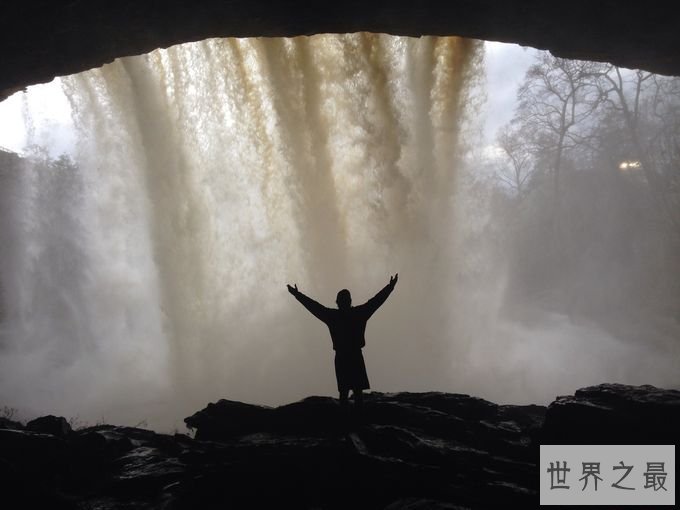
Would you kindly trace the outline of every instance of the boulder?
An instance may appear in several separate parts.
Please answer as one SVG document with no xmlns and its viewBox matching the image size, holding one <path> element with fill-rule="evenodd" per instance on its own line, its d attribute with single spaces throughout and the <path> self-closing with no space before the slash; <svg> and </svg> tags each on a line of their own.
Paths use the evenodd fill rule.
<svg viewBox="0 0 680 510">
<path fill-rule="evenodd" d="M 21 423 L 4 417 L 0 417 L 0 429 L 20 430 L 24 430 L 25 426 Z"/>
<path fill-rule="evenodd" d="M 184 420 L 187 427 L 196 430 L 196 439 L 209 440 L 227 439 L 238 435 L 266 430 L 268 420 L 272 415 L 272 409 L 264 406 L 247 404 L 240 402 L 222 399 L 215 403 L 210 403 L 207 407 Z"/>
<path fill-rule="evenodd" d="M 63 417 L 59 417 L 51 415 L 40 417 L 30 421 L 26 425 L 26 430 L 44 434 L 48 434 L 59 437 L 65 437 L 73 432 L 71 427 L 67 420 Z"/>
<path fill-rule="evenodd" d="M 671 389 L 661 389 L 650 385 L 634 386 L 619 384 L 601 384 L 580 389 L 572 396 L 561 396 L 548 406 L 544 423 L 540 432 L 539 441 L 545 444 L 676 444 L 680 438 L 680 391 Z"/>
</svg>

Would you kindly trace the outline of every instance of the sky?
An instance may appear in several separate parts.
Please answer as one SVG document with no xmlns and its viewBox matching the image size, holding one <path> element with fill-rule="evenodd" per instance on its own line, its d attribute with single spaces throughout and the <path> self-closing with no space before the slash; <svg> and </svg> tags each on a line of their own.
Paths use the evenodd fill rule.
<svg viewBox="0 0 680 510">
<path fill-rule="evenodd" d="M 53 157 L 74 151 L 76 141 L 68 101 L 61 88 L 59 77 L 49 83 L 27 87 L 27 93 L 19 92 L 0 103 L 0 148 L 5 148 L 15 152 L 23 152 L 29 137 L 48 149 Z M 487 99 L 483 113 L 484 117 L 483 130 L 484 144 L 491 144 L 499 128 L 510 120 L 513 114 L 516 102 L 516 92 L 528 67 L 538 50 L 515 45 L 496 42 L 485 42 L 486 89 Z"/>
<path fill-rule="evenodd" d="M 510 121 L 513 115 L 516 102 L 516 93 L 525 74 L 539 50 L 523 47 L 513 44 L 508 44 L 496 42 L 485 42 L 485 63 L 487 78 L 487 88 L 486 117 L 484 127 L 484 135 L 487 142 L 493 139 L 501 126 Z"/>
</svg>

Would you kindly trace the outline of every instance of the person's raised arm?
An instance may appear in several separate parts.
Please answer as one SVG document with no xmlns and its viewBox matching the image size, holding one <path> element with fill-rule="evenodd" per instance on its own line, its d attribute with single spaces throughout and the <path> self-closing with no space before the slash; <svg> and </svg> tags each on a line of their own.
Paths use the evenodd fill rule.
<svg viewBox="0 0 680 510">
<path fill-rule="evenodd" d="M 364 304 L 361 307 L 368 318 L 384 303 L 395 287 L 398 280 L 398 273 L 396 273 L 394 277 L 390 277 L 390 282 L 373 297 Z"/>
<path fill-rule="evenodd" d="M 288 291 L 311 313 L 321 321 L 326 322 L 327 320 L 329 309 L 325 307 L 311 298 L 305 295 L 297 289 L 297 285 L 293 286 L 287 285 Z"/>
</svg>

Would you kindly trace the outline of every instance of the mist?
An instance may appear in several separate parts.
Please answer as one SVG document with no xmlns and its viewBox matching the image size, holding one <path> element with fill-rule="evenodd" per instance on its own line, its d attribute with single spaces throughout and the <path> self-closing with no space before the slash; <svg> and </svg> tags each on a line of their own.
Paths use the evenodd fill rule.
<svg viewBox="0 0 680 510">
<path fill-rule="evenodd" d="M 17 408 L 25 417 L 53 413 L 89 422 L 140 423 L 162 430 L 179 428 L 184 417 L 219 397 L 275 406 L 312 395 L 336 395 L 331 341 L 326 327 L 305 311 L 285 290 L 290 283 L 326 306 L 333 306 L 338 289 L 349 288 L 355 305 L 370 299 L 397 271 L 401 277 L 393 294 L 367 325 L 365 355 L 372 391 L 442 391 L 473 394 L 500 403 L 544 403 L 589 384 L 615 382 L 678 387 L 680 325 L 671 317 L 660 326 L 649 313 L 636 315 L 636 330 L 625 307 L 603 314 L 611 291 L 619 296 L 629 291 L 593 276 L 597 268 L 579 265 L 567 276 L 571 283 L 586 282 L 589 314 L 558 299 L 537 299 L 521 276 L 517 231 L 500 219 L 498 204 L 513 200 L 509 190 L 489 187 L 479 151 L 479 118 L 483 97 L 483 43 L 466 39 L 352 34 L 280 39 L 214 39 L 120 59 L 97 69 L 60 79 L 76 129 L 76 150 L 68 157 L 4 158 L 0 165 L 0 404 Z M 543 238 L 521 245 L 537 252 L 543 245 Z M 613 278 L 629 273 L 626 261 Z"/>
</svg>

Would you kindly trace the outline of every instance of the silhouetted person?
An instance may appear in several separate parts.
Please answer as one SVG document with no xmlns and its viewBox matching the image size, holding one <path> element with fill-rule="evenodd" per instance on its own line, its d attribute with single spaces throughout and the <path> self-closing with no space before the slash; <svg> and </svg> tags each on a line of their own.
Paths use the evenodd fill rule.
<svg viewBox="0 0 680 510">
<path fill-rule="evenodd" d="M 325 323 L 329 328 L 335 353 L 335 367 L 337 384 L 341 405 L 346 405 L 350 388 L 353 393 L 353 397 L 357 406 L 362 404 L 362 390 L 370 388 L 361 348 L 365 347 L 365 329 L 368 320 L 377 309 L 383 304 L 394 288 L 398 279 L 397 273 L 384 288 L 364 304 L 355 307 L 351 306 L 351 293 L 346 289 L 339 291 L 336 299 L 337 309 L 326 307 L 298 291 L 297 286 L 287 286 L 290 293 L 317 318 Z"/>
</svg>

